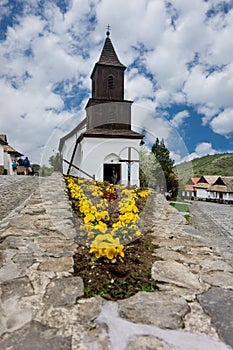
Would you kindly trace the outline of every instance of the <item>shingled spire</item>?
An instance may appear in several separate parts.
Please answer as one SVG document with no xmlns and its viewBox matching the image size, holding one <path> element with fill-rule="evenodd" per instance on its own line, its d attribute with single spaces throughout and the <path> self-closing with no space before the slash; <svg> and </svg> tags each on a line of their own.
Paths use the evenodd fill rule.
<svg viewBox="0 0 233 350">
<path fill-rule="evenodd" d="M 104 99 L 105 102 L 112 101 L 124 101 L 124 72 L 126 68 L 119 60 L 112 43 L 110 38 L 109 25 L 106 34 L 107 36 L 105 40 L 103 48 L 98 61 L 95 65 L 91 75 L 92 83 L 92 96 L 87 105 L 87 107 L 94 104 L 102 103 Z"/>
<path fill-rule="evenodd" d="M 122 67 L 126 68 L 119 60 L 112 44 L 111 40 L 108 35 L 105 41 L 104 46 L 101 53 L 98 63 L 100 64 L 114 66 Z"/>
</svg>

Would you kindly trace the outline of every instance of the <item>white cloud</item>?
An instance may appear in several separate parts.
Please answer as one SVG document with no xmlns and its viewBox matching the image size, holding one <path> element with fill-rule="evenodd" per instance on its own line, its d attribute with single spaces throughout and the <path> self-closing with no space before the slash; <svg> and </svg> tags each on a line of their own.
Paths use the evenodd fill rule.
<svg viewBox="0 0 233 350">
<path fill-rule="evenodd" d="M 213 117 L 214 116 L 219 112 L 219 109 L 213 106 L 213 104 L 206 104 L 206 105 L 198 107 L 197 109 L 198 113 L 202 114 L 203 115 L 202 120 L 203 125 L 206 125 Z"/>
<path fill-rule="evenodd" d="M 219 71 L 215 71 L 211 74 L 207 74 L 207 72 L 200 65 L 194 68 L 185 84 L 184 90 L 187 96 L 188 102 L 195 104 L 212 104 L 216 108 L 228 107 L 232 105 L 233 78 L 233 64 L 230 64 Z"/>
<path fill-rule="evenodd" d="M 137 73 L 137 74 L 132 77 L 133 78 L 126 79 L 126 84 L 125 82 L 126 87 L 125 92 L 125 98 L 127 99 L 134 100 L 136 103 L 138 98 L 142 99 L 146 97 L 152 97 L 153 95 L 153 85 L 149 78 L 144 77 L 144 76 Z"/>
<path fill-rule="evenodd" d="M 177 128 L 181 126 L 186 118 L 190 117 L 189 112 L 187 110 L 183 110 L 185 111 L 182 111 L 176 114 L 171 121 L 172 124 Z"/>
<path fill-rule="evenodd" d="M 227 136 L 228 135 L 233 132 L 233 108 L 230 108 L 226 109 L 216 117 L 212 120 L 210 124 L 214 132 L 218 133 L 219 134 Z"/>
</svg>

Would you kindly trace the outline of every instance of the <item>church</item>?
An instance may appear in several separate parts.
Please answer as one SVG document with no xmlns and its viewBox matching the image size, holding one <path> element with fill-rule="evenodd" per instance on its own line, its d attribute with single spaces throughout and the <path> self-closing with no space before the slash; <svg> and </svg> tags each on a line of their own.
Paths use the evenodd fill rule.
<svg viewBox="0 0 233 350">
<path fill-rule="evenodd" d="M 59 147 L 59 151 L 63 159 L 63 173 L 73 175 L 81 178 L 94 179 L 98 181 L 107 181 L 111 183 L 118 183 L 130 186 L 134 185 L 139 186 L 139 151 L 140 147 L 143 143 L 143 135 L 132 130 L 131 125 L 131 107 L 133 102 L 124 99 L 124 73 L 126 68 L 119 60 L 112 43 L 108 29 L 102 51 L 99 60 L 95 65 L 91 74 L 91 95 L 85 108 L 86 116 L 77 127 L 60 139 Z"/>
</svg>

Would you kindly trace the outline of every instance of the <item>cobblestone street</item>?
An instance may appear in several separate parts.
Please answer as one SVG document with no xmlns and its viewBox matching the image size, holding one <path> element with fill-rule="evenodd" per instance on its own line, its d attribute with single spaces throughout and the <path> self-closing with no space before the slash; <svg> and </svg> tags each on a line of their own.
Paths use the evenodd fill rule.
<svg viewBox="0 0 233 350">
<path fill-rule="evenodd" d="M 232 240 L 228 233 L 231 228 L 229 223 L 226 231 L 212 220 L 208 215 L 209 209 L 196 203 L 190 206 L 194 227 L 187 225 L 183 216 L 167 202 L 162 194 L 154 196 L 153 203 L 145 209 L 146 223 L 152 236 L 153 254 L 155 261 L 152 265 L 151 273 L 159 288 L 159 292 L 140 292 L 129 298 L 112 302 L 98 296 L 91 298 L 84 298 L 84 285 L 81 277 L 73 275 L 74 253 L 79 243 L 79 233 L 74 224 L 72 211 L 64 180 L 60 173 L 55 173 L 51 176 L 44 178 L 25 176 L 0 176 L 1 202 L 0 241 L 0 350 L 135 350 L 148 349 L 171 350 L 222 350 L 233 349 L 233 289 Z M 216 207 L 219 217 L 228 222 L 231 207 L 220 206 L 224 213 L 220 216 L 220 210 Z"/>
<path fill-rule="evenodd" d="M 22 175 L 12 176 L 7 176 L 2 175 L 0 178 L 0 220 L 6 216 L 14 209 L 24 202 L 38 186 L 38 177 L 26 176 Z"/>
<path fill-rule="evenodd" d="M 192 206 L 190 207 L 190 211 L 192 216 L 193 226 L 200 232 L 203 237 L 208 240 L 210 246 L 217 247 L 222 255 L 233 268 L 233 207 L 228 205 L 222 204 L 218 204 L 205 202 L 199 201 L 201 202 L 194 202 Z"/>
</svg>

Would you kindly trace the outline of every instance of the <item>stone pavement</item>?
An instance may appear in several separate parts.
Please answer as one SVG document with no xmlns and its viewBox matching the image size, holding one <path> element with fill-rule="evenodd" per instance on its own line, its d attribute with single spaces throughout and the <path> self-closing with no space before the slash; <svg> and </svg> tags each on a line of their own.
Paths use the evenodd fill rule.
<svg viewBox="0 0 233 350">
<path fill-rule="evenodd" d="M 0 190 L 1 194 L 0 205 L 0 220 L 6 216 L 10 211 L 14 209 L 26 200 L 38 185 L 38 177 L 24 176 L 25 175 L 12 176 L 2 175 L 0 178 Z"/>
<path fill-rule="evenodd" d="M 209 243 L 201 232 L 186 225 L 183 217 L 160 196 L 156 196 L 151 212 L 150 230 L 153 238 L 155 261 L 152 268 L 152 274 L 161 291 L 152 293 L 140 292 L 130 298 L 113 302 L 107 301 L 100 297 L 83 298 L 83 282 L 81 278 L 73 275 L 73 255 L 78 244 L 77 233 L 72 220 L 72 212 L 62 176 L 55 172 L 50 178 L 30 179 L 34 192 L 16 208 L 9 207 L 10 213 L 0 221 L 0 350 L 87 350 L 140 350 L 176 350 L 224 350 L 233 347 L 233 340 L 231 336 L 233 325 L 231 317 L 233 304 L 233 268 L 225 259 L 218 247 Z M 12 184 L 5 193 L 11 192 Z M 223 323 L 224 315 L 227 322 Z"/>
</svg>

